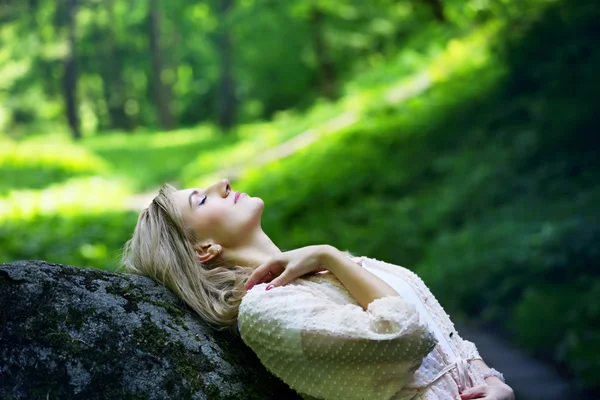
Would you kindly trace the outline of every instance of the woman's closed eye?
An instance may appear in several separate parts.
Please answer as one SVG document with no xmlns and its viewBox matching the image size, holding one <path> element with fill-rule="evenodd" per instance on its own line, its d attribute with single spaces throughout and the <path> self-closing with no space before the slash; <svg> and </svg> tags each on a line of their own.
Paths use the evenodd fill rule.
<svg viewBox="0 0 600 400">
<path fill-rule="evenodd" d="M 198 207 L 199 206 L 205 203 L 205 202 L 207 198 L 207 196 L 206 196 L 198 203 Z"/>
</svg>

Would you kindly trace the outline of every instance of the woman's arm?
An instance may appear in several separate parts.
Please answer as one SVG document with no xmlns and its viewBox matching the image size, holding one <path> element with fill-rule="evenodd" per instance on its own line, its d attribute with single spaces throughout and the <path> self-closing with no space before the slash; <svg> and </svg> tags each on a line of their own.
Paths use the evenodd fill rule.
<svg viewBox="0 0 600 400">
<path fill-rule="evenodd" d="M 486 377 L 485 382 L 489 385 L 496 385 L 503 384 L 503 382 L 498 378 L 494 376 L 492 376 L 487 378 Z M 486 370 L 490 367 L 482 360 L 473 360 L 473 363 L 477 364 L 480 368 L 482 370 Z"/>
<path fill-rule="evenodd" d="M 385 282 L 359 265 L 342 252 L 332 246 L 324 245 L 321 249 L 321 253 L 319 257 L 322 267 L 333 273 L 341 282 L 364 310 L 367 310 L 369 304 L 373 301 L 380 298 L 388 296 L 400 296 L 397 292 Z"/>
<path fill-rule="evenodd" d="M 344 253 L 329 245 L 313 245 L 285 252 L 272 258 L 256 268 L 245 283 L 246 290 L 250 290 L 255 285 L 259 283 L 272 283 L 265 289 L 268 290 L 273 287 L 283 286 L 295 279 L 306 274 L 328 270 L 336 276 L 365 311 L 370 303 L 377 299 L 390 296 L 400 297 L 398 293 L 385 282 L 362 267 L 352 260 Z"/>
<path fill-rule="evenodd" d="M 485 379 L 486 384 L 474 387 L 466 390 L 460 394 L 461 400 L 487 399 L 510 400 L 515 400 L 515 394 L 511 387 L 495 376 L 492 376 Z M 481 370 L 485 370 L 489 367 L 481 360 L 475 360 L 473 361 Z"/>
</svg>

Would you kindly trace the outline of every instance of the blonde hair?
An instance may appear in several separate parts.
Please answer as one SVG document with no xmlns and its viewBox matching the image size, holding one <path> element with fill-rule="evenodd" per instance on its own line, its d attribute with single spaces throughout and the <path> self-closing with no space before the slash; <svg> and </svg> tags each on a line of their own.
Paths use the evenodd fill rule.
<svg viewBox="0 0 600 400">
<path fill-rule="evenodd" d="M 245 266 L 230 265 L 219 256 L 219 261 L 214 263 L 199 263 L 194 246 L 195 238 L 191 231 L 186 229 L 180 213 L 175 204 L 173 195 L 176 189 L 166 183 L 149 206 L 141 212 L 131 239 L 125 243 L 120 271 L 147 276 L 167 287 L 207 322 L 219 330 L 228 329 L 233 333 L 237 333 L 237 316 L 240 303 L 245 292 L 244 283 L 252 272 L 252 268 Z"/>
</svg>

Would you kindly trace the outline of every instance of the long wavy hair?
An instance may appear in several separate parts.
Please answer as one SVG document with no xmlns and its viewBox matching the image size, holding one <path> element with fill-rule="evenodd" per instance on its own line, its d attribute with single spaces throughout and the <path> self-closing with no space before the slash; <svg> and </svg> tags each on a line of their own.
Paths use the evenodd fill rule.
<svg viewBox="0 0 600 400">
<path fill-rule="evenodd" d="M 174 201 L 175 188 L 165 183 L 149 206 L 141 212 L 131 239 L 125 245 L 119 270 L 149 277 L 162 284 L 169 289 L 207 322 L 214 327 L 221 330 L 228 329 L 237 335 L 237 319 L 239 306 L 245 292 L 244 284 L 254 269 L 247 266 L 232 265 L 219 256 L 217 261 L 208 263 L 200 263 L 194 248 L 195 239 L 193 233 L 185 227 L 182 217 Z"/>
</svg>

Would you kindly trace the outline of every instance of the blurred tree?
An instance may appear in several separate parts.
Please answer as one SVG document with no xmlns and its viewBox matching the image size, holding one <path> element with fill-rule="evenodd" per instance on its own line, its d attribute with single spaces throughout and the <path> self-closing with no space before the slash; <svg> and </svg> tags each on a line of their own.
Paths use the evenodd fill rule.
<svg viewBox="0 0 600 400">
<path fill-rule="evenodd" d="M 28 0 L 27 3 L 29 9 L 28 16 L 28 21 L 32 29 L 36 29 L 38 26 L 37 21 L 35 17 L 39 6 L 39 0 Z"/>
<path fill-rule="evenodd" d="M 77 14 L 78 0 L 67 0 L 65 9 L 68 33 L 68 50 L 64 62 L 64 75 L 63 79 L 64 85 L 64 91 L 66 106 L 66 114 L 73 138 L 77 140 L 81 138 L 81 133 L 79 123 L 79 118 L 77 98 L 77 74 L 76 49 L 77 45 L 76 36 L 76 18 Z"/>
<path fill-rule="evenodd" d="M 237 106 L 235 92 L 235 80 L 233 70 L 233 50 L 229 16 L 234 6 L 234 0 L 218 0 L 218 14 L 220 26 L 219 32 L 218 45 L 220 60 L 219 91 L 218 94 L 218 122 L 221 127 L 227 130 L 234 125 Z"/>
<path fill-rule="evenodd" d="M 320 90 L 323 95 L 331 100 L 334 96 L 335 76 L 334 65 L 329 54 L 324 32 L 324 13 L 319 7 L 319 3 L 313 3 L 310 10 L 310 19 L 312 27 L 313 35 L 314 50 L 316 57 L 318 70 L 320 77 Z"/>
<path fill-rule="evenodd" d="M 443 5 L 442 0 L 423 0 L 427 3 L 428 3 L 432 10 L 434 17 L 440 22 L 445 22 L 446 18 Z"/>
<path fill-rule="evenodd" d="M 104 0 L 104 5 L 108 18 L 109 23 L 107 25 L 103 40 L 98 37 L 98 42 L 104 45 L 104 60 L 112 60 L 108 62 L 101 63 L 101 71 L 104 99 L 107 108 L 110 128 L 117 129 L 131 130 L 133 127 L 133 123 L 125 111 L 125 104 L 127 97 L 125 83 L 122 76 L 123 70 L 123 63 L 117 37 L 115 32 L 114 23 L 117 19 L 114 9 L 114 0 Z"/>
<path fill-rule="evenodd" d="M 12 135 L 18 127 L 34 132 L 38 126 L 56 126 L 67 122 L 76 137 L 84 133 L 109 129 L 134 130 L 138 125 L 168 128 L 213 120 L 226 129 L 237 123 L 272 117 L 281 110 L 309 107 L 317 97 L 333 98 L 347 77 L 392 57 L 417 32 L 426 32 L 430 21 L 452 20 L 455 24 L 460 14 L 462 25 L 467 26 L 471 17 L 461 15 L 466 6 L 455 0 L 293 0 L 282 2 L 267 0 L 211 0 L 200 2 L 181 0 L 134 2 L 126 0 L 76 0 L 70 9 L 71 0 L 5 0 L 0 10 L 2 51 L 0 55 L 0 81 L 4 127 L 9 127 Z M 72 8 L 78 19 L 67 17 Z"/>
<path fill-rule="evenodd" d="M 163 63 L 162 50 L 160 45 L 161 25 L 161 18 L 158 0 L 150 0 L 148 16 L 149 24 L 149 37 L 152 72 L 152 85 L 154 94 L 155 104 L 157 111 L 160 126 L 164 129 L 172 129 L 175 124 L 171 109 L 171 89 L 169 85 L 164 82 L 163 75 Z"/>
</svg>

